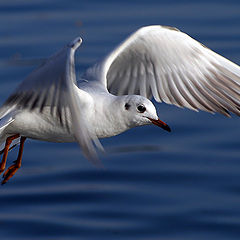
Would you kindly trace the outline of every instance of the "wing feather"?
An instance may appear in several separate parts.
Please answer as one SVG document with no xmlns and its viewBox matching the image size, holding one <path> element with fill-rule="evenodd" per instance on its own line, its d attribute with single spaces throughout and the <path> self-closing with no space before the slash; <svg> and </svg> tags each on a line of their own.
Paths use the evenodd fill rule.
<svg viewBox="0 0 240 240">
<path fill-rule="evenodd" d="M 158 102 L 162 101 L 182 107 L 187 107 L 197 111 L 198 109 L 212 112 L 219 112 L 229 117 L 229 111 L 234 113 L 240 116 L 240 67 L 209 49 L 186 34 L 174 28 L 161 26 L 147 26 L 140 29 L 134 33 L 121 44 L 100 63 L 87 70 L 87 75 L 92 77 L 101 81 L 110 92 L 118 95 L 127 94 L 139 94 L 149 98 L 152 96 Z"/>
<path fill-rule="evenodd" d="M 100 165 L 96 153 L 94 142 L 99 146 L 96 136 L 92 132 L 88 123 L 83 117 L 85 111 L 87 111 L 85 101 L 89 94 L 76 87 L 76 80 L 74 58 L 74 54 L 77 48 L 81 45 L 82 39 L 78 37 L 54 55 L 49 58 L 38 68 L 29 75 L 19 86 L 16 90 L 6 101 L 3 108 L 10 108 L 14 107 L 19 110 L 24 109 L 30 111 L 37 111 L 41 114 L 45 115 L 45 108 L 49 106 L 51 116 L 67 131 L 74 136 L 80 145 L 85 155 L 95 164 Z"/>
</svg>

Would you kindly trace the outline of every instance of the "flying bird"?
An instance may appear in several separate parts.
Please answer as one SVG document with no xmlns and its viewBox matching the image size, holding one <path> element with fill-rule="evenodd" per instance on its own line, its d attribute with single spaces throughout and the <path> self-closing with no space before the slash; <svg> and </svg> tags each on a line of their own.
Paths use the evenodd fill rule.
<svg viewBox="0 0 240 240">
<path fill-rule="evenodd" d="M 155 107 L 150 100 L 152 96 L 157 102 L 163 102 L 181 107 L 186 107 L 196 111 L 203 110 L 212 113 L 217 112 L 229 117 L 230 112 L 240 116 L 240 67 L 232 62 L 214 52 L 178 29 L 159 25 L 153 26 L 142 27 L 131 35 L 100 62 L 87 69 L 84 75 L 85 81 L 76 81 L 74 58 L 75 51 L 82 44 L 82 39 L 78 37 L 55 54 L 49 58 L 23 81 L 0 108 L 0 143 L 5 144 L 1 152 L 3 156 L 0 165 L 0 173 L 4 172 L 2 184 L 6 183 L 16 172 L 21 165 L 24 143 L 27 138 L 53 142 L 78 142 L 85 156 L 95 164 L 99 164 L 96 148 L 103 149 L 98 139 L 113 136 L 134 127 L 150 124 L 154 124 L 170 132 L 170 127 L 158 118 Z M 15 139 L 20 139 L 20 145 L 17 160 L 5 171 L 8 151 L 16 145 L 11 145 Z"/>
</svg>

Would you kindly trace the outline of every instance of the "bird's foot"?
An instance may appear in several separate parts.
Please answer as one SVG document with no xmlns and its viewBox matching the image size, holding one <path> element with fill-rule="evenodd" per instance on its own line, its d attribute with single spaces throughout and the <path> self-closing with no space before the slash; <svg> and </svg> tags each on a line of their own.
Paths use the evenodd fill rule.
<svg viewBox="0 0 240 240">
<path fill-rule="evenodd" d="M 4 173 L 3 176 L 3 180 L 1 184 L 3 185 L 4 184 L 13 176 L 20 167 L 18 163 L 17 162 L 15 163 L 8 168 Z"/>
</svg>

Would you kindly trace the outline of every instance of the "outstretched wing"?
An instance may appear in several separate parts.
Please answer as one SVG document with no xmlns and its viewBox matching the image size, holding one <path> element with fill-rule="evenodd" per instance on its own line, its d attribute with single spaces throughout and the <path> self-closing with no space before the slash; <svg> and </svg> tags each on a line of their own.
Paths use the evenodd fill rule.
<svg viewBox="0 0 240 240">
<path fill-rule="evenodd" d="M 76 139 L 79 143 L 86 156 L 96 164 L 97 160 L 95 149 L 92 142 L 97 139 L 90 130 L 88 124 L 84 119 L 81 113 L 84 111 L 84 103 L 81 101 L 86 97 L 87 93 L 76 87 L 76 80 L 74 58 L 74 54 L 77 48 L 81 45 L 82 39 L 79 37 L 67 45 L 57 53 L 46 60 L 47 61 L 34 71 L 23 81 L 12 95 L 8 98 L 3 107 L 21 109 L 26 109 L 30 111 L 34 110 L 43 113 L 45 106 L 49 106 L 51 115 L 67 130 L 73 133 Z"/>
<path fill-rule="evenodd" d="M 118 95 L 129 94 L 139 94 L 149 98 L 153 96 L 155 100 L 159 102 L 163 101 L 169 104 L 173 104 L 182 107 L 187 107 L 196 111 L 199 109 L 211 112 L 219 112 L 229 117 L 229 111 L 234 113 L 240 116 L 240 67 L 230 61 L 207 48 L 184 33 L 174 28 L 161 26 L 148 26 L 140 29 L 134 33 L 100 63 L 87 70 L 87 76 L 99 79 L 111 93 Z"/>
</svg>

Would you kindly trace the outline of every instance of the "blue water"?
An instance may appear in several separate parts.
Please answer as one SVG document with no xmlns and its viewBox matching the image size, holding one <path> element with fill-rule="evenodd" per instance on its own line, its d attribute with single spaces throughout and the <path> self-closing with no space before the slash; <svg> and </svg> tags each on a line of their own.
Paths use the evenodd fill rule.
<svg viewBox="0 0 240 240">
<path fill-rule="evenodd" d="M 224 240 L 240 239 L 240 162 L 239 121 L 237 117 L 227 118 L 202 112 L 198 113 L 164 104 L 157 104 L 159 116 L 171 126 L 172 134 L 152 126 L 136 128 L 115 137 L 101 140 L 107 152 L 101 156 L 105 169 L 97 169 L 84 158 L 77 144 L 56 144 L 30 140 L 26 142 L 22 167 L 6 185 L 0 187 L 0 239 L 22 240 L 43 239 L 87 239 L 104 239 L 185 240 L 211 239 Z M 175 0 L 167 1 L 129 1 L 125 0 L 119 1 L 33 0 L 0 0 L 0 99 L 2 103 L 15 87 L 39 62 L 79 35 L 83 37 L 84 42 L 77 54 L 77 71 L 78 75 L 88 66 L 104 56 L 129 34 L 144 25 L 157 24 L 174 26 L 189 34 L 204 44 L 240 65 L 240 2 L 231 0 L 225 1 L 179 1 Z M 16 159 L 17 149 L 9 154 L 8 166 Z"/>
</svg>

